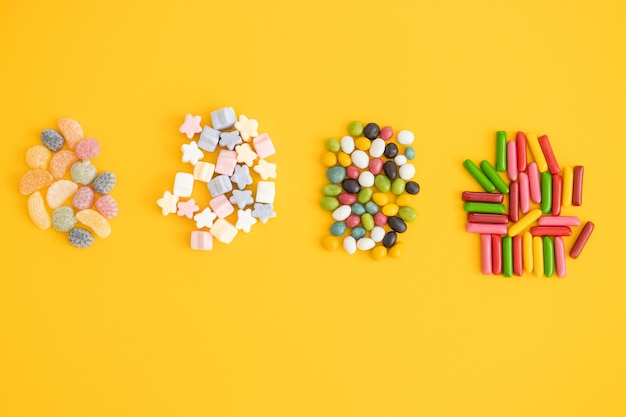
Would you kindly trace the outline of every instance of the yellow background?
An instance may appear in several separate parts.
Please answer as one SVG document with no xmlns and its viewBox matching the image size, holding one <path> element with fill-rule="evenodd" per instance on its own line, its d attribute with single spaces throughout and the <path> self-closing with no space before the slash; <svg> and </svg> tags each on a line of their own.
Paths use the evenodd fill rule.
<svg viewBox="0 0 626 417">
<path fill-rule="evenodd" d="M 626 414 L 626 362 L 624 253 L 624 117 L 626 90 L 626 4 L 622 1 L 318 1 L 309 3 L 280 1 L 2 1 L 0 8 L 0 49 L 2 241 L 0 282 L 0 417 L 35 416 L 237 416 L 618 416 Z M 460 192 L 478 187 L 460 165 L 466 157 L 477 161 L 494 156 L 495 130 L 548 133 L 560 165 L 585 165 L 584 206 L 569 212 L 596 223 L 596 230 L 578 261 L 568 260 L 567 279 L 485 277 L 480 274 L 478 238 L 465 232 Z M 278 148 L 277 218 L 207 253 L 189 250 L 190 221 L 173 216 L 163 217 L 155 203 L 180 167 L 180 146 L 186 140 L 177 130 L 186 112 L 204 116 L 224 105 L 258 120 Z M 325 172 L 319 161 L 326 137 L 343 135 L 353 118 L 414 130 L 416 135 L 419 218 L 402 238 L 407 248 L 404 259 L 376 262 L 363 254 L 326 253 L 319 244 L 331 221 L 318 205 Z M 24 154 L 59 117 L 73 117 L 103 145 L 96 167 L 117 172 L 118 184 L 112 193 L 122 206 L 111 236 L 82 251 L 70 247 L 63 234 L 33 227 L 17 185 L 26 168 Z"/>
</svg>

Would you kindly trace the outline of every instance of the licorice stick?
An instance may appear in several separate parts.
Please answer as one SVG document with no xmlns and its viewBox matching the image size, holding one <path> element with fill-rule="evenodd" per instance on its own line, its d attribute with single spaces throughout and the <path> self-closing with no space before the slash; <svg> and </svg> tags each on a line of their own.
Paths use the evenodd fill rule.
<svg viewBox="0 0 626 417">
<path fill-rule="evenodd" d="M 546 161 L 549 172 L 554 175 L 560 173 L 560 168 L 556 159 L 548 137 L 547 135 L 543 135 L 538 138 L 538 141 Z"/>
<path fill-rule="evenodd" d="M 569 253 L 570 257 L 574 259 L 578 258 L 589 238 L 593 231 L 595 227 L 594 223 L 587 221 L 577 238 Z"/>
</svg>

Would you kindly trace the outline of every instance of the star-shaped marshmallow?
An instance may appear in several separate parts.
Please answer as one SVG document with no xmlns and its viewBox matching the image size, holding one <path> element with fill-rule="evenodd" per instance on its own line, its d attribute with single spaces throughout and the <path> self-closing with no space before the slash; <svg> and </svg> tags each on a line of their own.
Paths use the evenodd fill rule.
<svg viewBox="0 0 626 417">
<path fill-rule="evenodd" d="M 233 131 L 231 132 L 221 132 L 220 137 L 219 144 L 227 148 L 232 151 L 236 145 L 242 144 L 242 140 L 240 136 L 238 131 Z"/>
<path fill-rule="evenodd" d="M 234 148 L 237 154 L 237 162 L 242 162 L 246 164 L 246 165 L 250 167 L 253 165 L 254 161 L 257 157 L 257 155 L 251 148 L 249 144 L 245 143 L 246 144 L 239 145 Z"/>
<path fill-rule="evenodd" d="M 204 154 L 198 147 L 197 142 L 193 141 L 188 144 L 182 144 L 181 150 L 183 153 L 182 158 L 182 162 L 186 163 L 190 163 L 195 166 L 198 162 L 200 160 L 204 158 Z"/>
<path fill-rule="evenodd" d="M 157 204 L 162 210 L 162 214 L 165 216 L 171 213 L 176 213 L 177 209 L 176 205 L 179 199 L 179 197 L 173 194 L 169 191 L 165 191 L 160 199 L 157 200 Z"/>
<path fill-rule="evenodd" d="M 185 134 L 190 139 L 197 133 L 203 132 L 200 125 L 201 121 L 201 116 L 194 116 L 190 114 L 187 114 L 183 123 L 179 128 L 179 132 Z"/>
<path fill-rule="evenodd" d="M 242 230 L 246 233 L 249 233 L 251 226 L 255 224 L 257 221 L 252 215 L 252 209 L 247 209 L 245 210 L 237 210 L 237 221 L 235 225 L 237 229 Z"/>
<path fill-rule="evenodd" d="M 249 119 L 244 115 L 239 115 L 239 121 L 236 122 L 234 126 L 240 133 L 241 137 L 244 142 L 248 142 L 252 138 L 258 136 L 258 121 L 254 119 Z"/>
<path fill-rule="evenodd" d="M 237 185 L 240 190 L 244 189 L 246 186 L 252 184 L 253 181 L 250 172 L 248 165 L 236 165 L 233 174 L 230 178 L 231 182 Z"/>
<path fill-rule="evenodd" d="M 218 216 L 208 207 L 202 211 L 194 216 L 194 220 L 196 221 L 196 226 L 199 230 L 204 227 L 209 228 L 213 226 L 213 222 Z"/>
<path fill-rule="evenodd" d="M 233 190 L 232 195 L 229 200 L 231 204 L 236 204 L 240 209 L 244 209 L 247 205 L 251 205 L 254 203 L 254 199 L 252 197 L 252 190 Z"/>
<path fill-rule="evenodd" d="M 277 165 L 274 163 L 270 163 L 263 159 L 260 159 L 257 165 L 252 169 L 258 173 L 263 180 L 266 180 L 271 178 L 274 179 L 277 177 L 276 173 L 276 169 Z"/>
<path fill-rule="evenodd" d="M 252 215 L 260 220 L 264 224 L 271 218 L 275 218 L 276 214 L 273 210 L 273 204 L 254 203 L 254 210 L 252 211 Z"/>
<path fill-rule="evenodd" d="M 195 212 L 199 211 L 199 206 L 196 204 L 195 199 L 192 198 L 188 200 L 183 202 L 179 202 L 177 205 L 178 209 L 177 214 L 179 216 L 184 216 L 190 219 L 193 218 Z"/>
</svg>

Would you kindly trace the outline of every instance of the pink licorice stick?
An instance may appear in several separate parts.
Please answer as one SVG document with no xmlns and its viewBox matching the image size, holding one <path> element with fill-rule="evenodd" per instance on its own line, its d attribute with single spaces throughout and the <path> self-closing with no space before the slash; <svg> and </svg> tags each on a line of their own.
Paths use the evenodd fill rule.
<svg viewBox="0 0 626 417">
<path fill-rule="evenodd" d="M 507 142 L 507 173 L 510 180 L 513 181 L 517 180 L 518 174 L 517 159 L 516 142 L 512 140 Z"/>
<path fill-rule="evenodd" d="M 528 165 L 528 175 L 531 201 L 534 203 L 541 203 L 541 189 L 539 171 L 536 163 L 534 161 Z"/>
<path fill-rule="evenodd" d="M 475 223 L 468 222 L 466 228 L 467 232 L 485 234 L 497 234 L 506 235 L 508 231 L 507 224 Z"/>
<path fill-rule="evenodd" d="M 492 274 L 492 260 L 491 237 L 489 234 L 481 234 L 481 270 L 484 275 L 488 275 Z"/>
<path fill-rule="evenodd" d="M 566 260 L 564 244 L 563 238 L 560 236 L 555 236 L 554 239 L 555 261 L 555 267 L 557 276 L 563 278 L 566 274 Z"/>
<path fill-rule="evenodd" d="M 527 142 L 525 134 L 522 132 L 517 132 L 516 136 L 516 140 L 517 166 L 519 172 L 525 172 L 527 168 L 527 153 L 526 144 Z"/>
<path fill-rule="evenodd" d="M 579 218 L 575 216 L 543 216 L 538 219 L 538 226 L 579 226 L 580 222 Z"/>
<path fill-rule="evenodd" d="M 519 198 L 520 208 L 521 212 L 525 214 L 530 211 L 530 192 L 528 175 L 524 172 L 519 172 Z"/>
</svg>

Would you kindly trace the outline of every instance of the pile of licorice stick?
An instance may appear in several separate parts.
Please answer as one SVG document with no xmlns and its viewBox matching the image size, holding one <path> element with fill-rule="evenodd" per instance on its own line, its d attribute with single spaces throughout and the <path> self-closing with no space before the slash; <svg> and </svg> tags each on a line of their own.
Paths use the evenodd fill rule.
<svg viewBox="0 0 626 417">
<path fill-rule="evenodd" d="M 481 244 L 481 270 L 484 275 L 522 276 L 524 272 L 534 272 L 537 277 L 566 276 L 566 259 L 564 238 L 572 235 L 572 227 L 580 226 L 580 219 L 575 216 L 561 216 L 561 207 L 582 206 L 584 166 L 579 166 L 560 168 L 547 135 L 538 136 L 532 133 L 517 132 L 516 139 L 507 141 L 507 133 L 499 130 L 496 134 L 496 161 L 495 168 L 488 160 L 482 160 L 479 167 L 469 158 L 462 163 L 484 190 L 480 192 L 466 191 L 461 194 L 465 210 L 468 214 L 467 232 L 480 234 Z M 594 229 L 592 221 L 586 221 L 569 252 L 569 257 L 577 259 Z M 528 149 L 534 161 L 528 162 Z M 508 194 L 508 209 L 503 202 Z"/>
</svg>

